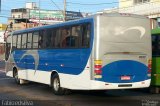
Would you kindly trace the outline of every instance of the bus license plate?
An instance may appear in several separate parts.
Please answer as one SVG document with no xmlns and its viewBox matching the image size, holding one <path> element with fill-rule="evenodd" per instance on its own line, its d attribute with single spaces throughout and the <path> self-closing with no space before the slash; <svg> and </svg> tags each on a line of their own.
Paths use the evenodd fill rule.
<svg viewBox="0 0 160 106">
<path fill-rule="evenodd" d="M 130 76 L 121 76 L 121 80 L 130 80 L 131 79 Z"/>
</svg>

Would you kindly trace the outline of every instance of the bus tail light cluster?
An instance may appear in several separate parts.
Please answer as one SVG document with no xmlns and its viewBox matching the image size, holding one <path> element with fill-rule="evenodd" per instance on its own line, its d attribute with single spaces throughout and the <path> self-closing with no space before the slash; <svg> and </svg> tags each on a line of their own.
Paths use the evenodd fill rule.
<svg viewBox="0 0 160 106">
<path fill-rule="evenodd" d="M 148 73 L 151 73 L 152 69 L 152 60 L 150 58 L 148 61 Z"/>
<path fill-rule="evenodd" d="M 102 60 L 95 60 L 94 63 L 94 71 L 95 75 L 101 75 L 102 73 Z"/>
</svg>

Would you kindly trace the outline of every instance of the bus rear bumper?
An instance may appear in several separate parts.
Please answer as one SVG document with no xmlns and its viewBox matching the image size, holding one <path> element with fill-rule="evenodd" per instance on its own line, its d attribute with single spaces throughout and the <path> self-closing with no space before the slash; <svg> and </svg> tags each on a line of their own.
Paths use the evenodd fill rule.
<svg viewBox="0 0 160 106">
<path fill-rule="evenodd" d="M 126 89 L 141 88 L 146 88 L 150 86 L 151 79 L 147 79 L 149 80 L 140 81 L 140 82 L 126 83 L 110 83 L 98 81 L 92 80 L 91 83 L 91 90 L 100 90 L 115 89 Z"/>
</svg>

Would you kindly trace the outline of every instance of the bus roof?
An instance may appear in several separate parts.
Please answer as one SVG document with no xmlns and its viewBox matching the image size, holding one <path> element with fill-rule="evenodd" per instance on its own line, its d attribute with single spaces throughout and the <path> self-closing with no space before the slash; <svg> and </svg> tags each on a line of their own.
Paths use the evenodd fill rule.
<svg viewBox="0 0 160 106">
<path fill-rule="evenodd" d="M 27 29 L 14 31 L 13 34 L 16 34 L 28 32 L 37 31 L 45 29 L 54 28 L 61 27 L 69 25 L 72 25 L 73 23 L 73 25 L 81 23 L 89 22 L 93 17 L 89 17 L 85 18 L 76 20 L 73 20 L 65 22 L 55 24 L 42 26 L 31 28 L 29 28 Z"/>
<path fill-rule="evenodd" d="M 55 24 L 43 26 L 38 27 L 30 28 L 27 29 L 14 31 L 12 34 L 16 34 L 28 32 L 37 31 L 50 28 L 63 27 L 63 26 L 72 25 L 73 23 L 73 25 L 86 22 L 90 22 L 92 18 L 93 19 L 95 17 L 103 15 L 106 16 L 110 17 L 114 16 L 112 17 L 117 16 L 128 17 L 143 18 L 147 18 L 145 17 L 140 15 L 132 14 L 117 13 L 99 13 L 101 14 L 97 14 L 87 17 L 75 20 L 73 20 L 65 22 Z"/>
</svg>

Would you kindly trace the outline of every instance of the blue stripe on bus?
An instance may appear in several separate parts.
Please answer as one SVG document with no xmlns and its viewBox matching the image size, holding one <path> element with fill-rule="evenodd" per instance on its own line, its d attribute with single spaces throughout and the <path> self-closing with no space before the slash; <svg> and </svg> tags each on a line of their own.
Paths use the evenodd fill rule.
<svg viewBox="0 0 160 106">
<path fill-rule="evenodd" d="M 90 55 L 90 50 L 88 49 L 63 49 L 59 50 L 57 49 L 55 50 L 40 50 L 38 51 L 39 59 L 39 64 L 37 68 L 37 70 L 47 71 L 56 70 L 60 73 L 71 74 L 76 75 L 81 73 L 84 69 L 88 61 L 88 59 Z M 31 55 L 25 55 L 22 59 L 20 58 L 24 55 L 22 51 L 16 50 L 14 54 L 14 59 L 16 63 L 16 64 L 19 68 L 26 69 L 30 69 L 34 70 L 36 68 L 35 63 L 34 57 Z"/>
<path fill-rule="evenodd" d="M 96 79 L 96 80 L 112 83 L 129 83 L 143 81 L 149 79 L 150 79 L 147 75 L 148 67 L 144 64 L 137 61 L 131 60 L 118 60 L 120 61 L 116 61 L 106 65 L 102 68 L 102 78 L 100 79 Z M 121 76 L 130 76 L 131 78 L 131 80 L 121 80 Z"/>
</svg>

